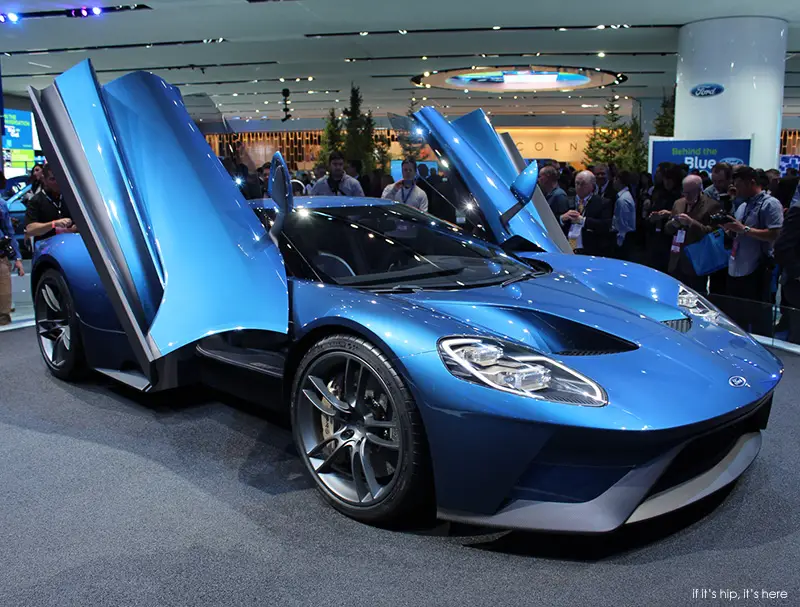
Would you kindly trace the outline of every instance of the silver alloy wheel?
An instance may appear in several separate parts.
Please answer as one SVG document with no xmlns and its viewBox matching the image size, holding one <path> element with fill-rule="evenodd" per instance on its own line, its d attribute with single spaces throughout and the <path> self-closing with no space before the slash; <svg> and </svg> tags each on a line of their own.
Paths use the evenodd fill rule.
<svg viewBox="0 0 800 607">
<path fill-rule="evenodd" d="M 353 354 L 339 351 L 320 356 L 309 368 L 299 387 L 296 422 L 301 445 L 318 480 L 337 498 L 351 505 L 371 506 L 387 496 L 397 479 L 399 463 L 403 455 L 403 447 L 396 409 L 387 385 L 367 362 Z"/>
<path fill-rule="evenodd" d="M 58 286 L 52 282 L 43 282 L 39 288 L 41 297 L 37 299 L 35 312 L 37 331 L 42 347 L 42 351 L 49 363 L 58 368 L 65 364 L 71 347 L 71 339 L 68 312 L 62 298 Z"/>
</svg>

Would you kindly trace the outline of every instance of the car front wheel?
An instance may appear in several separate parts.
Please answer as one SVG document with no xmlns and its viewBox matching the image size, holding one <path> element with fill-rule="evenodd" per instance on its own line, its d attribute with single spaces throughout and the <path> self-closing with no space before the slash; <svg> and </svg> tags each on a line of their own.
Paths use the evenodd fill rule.
<svg viewBox="0 0 800 607">
<path fill-rule="evenodd" d="M 334 335 L 323 339 L 312 347 L 301 361 L 293 384 L 291 409 L 294 437 L 300 454 L 324 498 L 340 512 L 366 523 L 391 526 L 411 524 L 431 515 L 434 508 L 433 484 L 428 447 L 420 414 L 402 379 L 386 356 L 367 340 L 349 335 Z"/>
<path fill-rule="evenodd" d="M 79 324 L 72 297 L 67 284 L 60 272 L 54 269 L 48 269 L 43 274 L 36 286 L 34 305 L 35 320 L 40 350 L 46 365 L 53 375 L 64 380 L 76 380 L 84 375 L 86 368 Z"/>
</svg>

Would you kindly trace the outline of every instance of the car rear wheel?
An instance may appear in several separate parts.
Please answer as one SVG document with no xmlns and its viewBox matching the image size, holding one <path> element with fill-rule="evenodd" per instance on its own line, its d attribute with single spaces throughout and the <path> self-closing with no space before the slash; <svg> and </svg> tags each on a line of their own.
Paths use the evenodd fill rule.
<svg viewBox="0 0 800 607">
<path fill-rule="evenodd" d="M 52 374 L 63 380 L 75 380 L 84 375 L 86 368 L 78 318 L 76 314 L 72 297 L 66 282 L 60 272 L 54 269 L 47 269 L 37 283 L 34 301 L 35 320 L 40 350 L 46 365 Z"/>
<path fill-rule="evenodd" d="M 366 340 L 351 335 L 336 335 L 325 338 L 311 348 L 301 361 L 293 384 L 291 409 L 294 437 L 300 454 L 324 498 L 339 511 L 355 519 L 372 524 L 392 526 L 411 524 L 431 515 L 434 508 L 433 486 L 428 447 L 420 414 L 407 388 L 387 357 Z"/>
</svg>

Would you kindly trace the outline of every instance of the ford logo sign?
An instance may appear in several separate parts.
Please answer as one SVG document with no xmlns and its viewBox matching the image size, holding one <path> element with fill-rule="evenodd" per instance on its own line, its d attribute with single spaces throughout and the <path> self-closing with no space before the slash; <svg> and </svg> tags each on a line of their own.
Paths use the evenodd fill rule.
<svg viewBox="0 0 800 607">
<path fill-rule="evenodd" d="M 739 388 L 747 386 L 747 381 L 744 377 L 738 376 L 734 376 L 729 378 L 729 384 L 735 388 Z"/>
<path fill-rule="evenodd" d="M 697 85 L 691 89 L 690 94 L 695 97 L 709 97 L 718 95 L 724 92 L 725 88 L 721 84 L 707 83 Z"/>
<path fill-rule="evenodd" d="M 743 159 L 734 157 L 728 157 L 717 161 L 721 163 L 726 163 L 732 165 L 732 166 L 737 165 L 743 165 L 747 164 Z"/>
</svg>

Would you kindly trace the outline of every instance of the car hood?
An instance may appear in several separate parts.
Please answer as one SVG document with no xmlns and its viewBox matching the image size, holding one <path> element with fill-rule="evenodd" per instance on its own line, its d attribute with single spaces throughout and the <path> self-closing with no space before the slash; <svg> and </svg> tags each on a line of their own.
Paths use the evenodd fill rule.
<svg viewBox="0 0 800 607">
<path fill-rule="evenodd" d="M 623 408 L 629 417 L 641 421 L 641 428 L 665 427 L 693 423 L 725 414 L 756 401 L 773 389 L 781 378 L 782 366 L 777 358 L 745 334 L 697 319 L 688 319 L 677 306 L 678 281 L 638 265 L 584 257 L 556 255 L 549 259 L 555 269 L 550 274 L 504 287 L 499 286 L 451 291 L 427 291 L 393 296 L 461 321 L 479 333 L 486 331 L 546 353 L 598 382 L 607 392 L 611 406 Z M 747 385 L 734 388 L 732 377 L 743 377 Z"/>
</svg>

